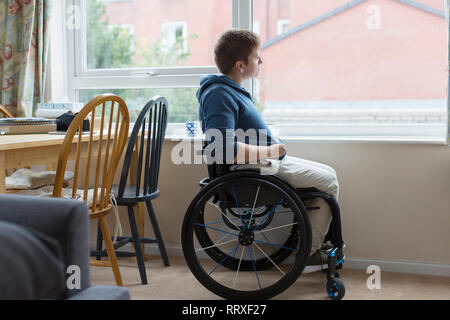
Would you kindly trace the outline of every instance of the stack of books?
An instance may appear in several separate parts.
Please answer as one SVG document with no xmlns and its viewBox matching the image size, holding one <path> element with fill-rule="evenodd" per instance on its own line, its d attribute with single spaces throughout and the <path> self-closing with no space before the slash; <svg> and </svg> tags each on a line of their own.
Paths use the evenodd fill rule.
<svg viewBox="0 0 450 320">
<path fill-rule="evenodd" d="M 39 117 L 47 118 L 51 119 L 55 119 L 61 115 L 70 111 L 74 113 L 78 112 L 83 107 L 83 103 L 67 102 L 48 102 L 46 103 L 38 103 L 37 105 L 36 116 Z"/>
<path fill-rule="evenodd" d="M 17 134 L 40 133 L 47 133 L 51 131 L 55 131 L 57 126 L 56 125 L 56 120 L 52 119 L 41 118 L 29 117 L 17 118 L 6 118 L 0 119 L 0 134 Z"/>
</svg>

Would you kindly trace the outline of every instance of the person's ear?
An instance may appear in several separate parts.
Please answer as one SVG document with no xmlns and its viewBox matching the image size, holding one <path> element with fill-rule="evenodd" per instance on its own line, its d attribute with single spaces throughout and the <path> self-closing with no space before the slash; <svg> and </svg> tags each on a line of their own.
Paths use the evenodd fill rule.
<svg viewBox="0 0 450 320">
<path fill-rule="evenodd" d="M 237 61 L 235 65 L 236 70 L 240 73 L 241 73 L 241 74 L 245 72 L 244 65 L 245 64 L 241 61 Z"/>
<path fill-rule="evenodd" d="M 237 61 L 235 64 L 235 71 L 236 69 L 239 73 L 243 74 L 245 72 L 244 65 L 243 61 Z"/>
</svg>

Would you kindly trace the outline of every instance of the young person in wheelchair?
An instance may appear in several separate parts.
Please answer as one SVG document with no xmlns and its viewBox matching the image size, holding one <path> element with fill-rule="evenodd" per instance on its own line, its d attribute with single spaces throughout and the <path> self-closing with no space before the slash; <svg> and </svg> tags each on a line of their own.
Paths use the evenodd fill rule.
<svg viewBox="0 0 450 320">
<path fill-rule="evenodd" d="M 199 117 L 207 143 L 206 148 L 214 159 L 214 164 L 207 166 L 211 177 L 214 183 L 202 183 L 202 190 L 192 202 L 183 225 L 183 248 L 187 262 L 194 274 L 208 289 L 226 298 L 267 298 L 279 293 L 295 281 L 301 273 L 332 268 L 328 272 L 327 291 L 331 298 L 341 299 L 345 290 L 335 270 L 334 254 L 338 251 L 337 260 L 343 262 L 338 200 L 339 186 L 335 170 L 327 165 L 294 157 L 287 155 L 286 145 L 271 133 L 254 104 L 250 93 L 242 86 L 245 80 L 257 77 L 263 62 L 259 52 L 261 43 L 258 34 L 244 30 L 229 30 L 221 35 L 214 48 L 215 62 L 222 75 L 209 75 L 202 78 L 197 95 L 199 103 Z M 201 258 L 207 256 L 214 259 L 212 265 L 202 265 Z M 222 266 L 231 270 L 228 281 L 224 270 L 221 275 L 218 269 Z M 244 276 L 241 271 L 254 271 L 255 276 Z M 274 269 L 264 280 L 263 273 L 270 269 Z M 228 173 L 220 177 L 219 169 Z M 326 244 L 324 240 L 331 240 L 333 245 Z M 202 248 L 194 248 L 197 241 Z M 332 220 L 335 226 L 329 231 Z M 296 258 L 287 258 L 293 253 Z M 334 259 L 330 265 L 330 255 Z"/>
</svg>

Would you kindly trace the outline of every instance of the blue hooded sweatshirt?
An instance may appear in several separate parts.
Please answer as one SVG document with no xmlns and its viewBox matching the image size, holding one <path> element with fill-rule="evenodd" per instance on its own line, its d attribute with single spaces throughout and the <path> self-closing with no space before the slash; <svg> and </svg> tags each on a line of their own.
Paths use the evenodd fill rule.
<svg viewBox="0 0 450 320">
<path fill-rule="evenodd" d="M 232 163 L 237 153 L 237 141 L 255 145 L 268 145 L 281 143 L 281 140 L 273 135 L 256 108 L 249 92 L 230 78 L 224 75 L 207 75 L 202 78 L 200 82 L 200 87 L 196 94 L 199 104 L 199 118 L 202 130 L 206 135 L 208 142 L 214 141 L 208 138 L 208 130 L 215 129 L 220 131 L 225 138 L 222 145 L 223 149 L 223 160 L 227 163 Z M 241 132 L 256 132 L 256 140 Z M 232 149 L 232 153 L 224 152 Z M 238 128 L 240 133 L 236 135 Z M 255 137 L 255 135 L 249 135 Z"/>
</svg>

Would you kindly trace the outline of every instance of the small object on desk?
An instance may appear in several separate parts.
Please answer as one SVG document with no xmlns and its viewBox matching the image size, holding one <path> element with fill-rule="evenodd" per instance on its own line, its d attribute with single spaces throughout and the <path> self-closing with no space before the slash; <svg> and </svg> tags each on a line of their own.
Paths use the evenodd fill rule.
<svg viewBox="0 0 450 320">
<path fill-rule="evenodd" d="M 72 121 L 76 116 L 78 114 L 73 114 L 73 113 L 69 111 L 70 112 L 65 113 L 58 117 L 56 119 L 57 128 L 56 131 L 67 131 Z M 83 129 L 82 127 L 83 132 L 91 130 L 90 129 L 90 124 L 88 119 L 84 119 L 86 120 L 83 120 Z"/>
<path fill-rule="evenodd" d="M 68 111 L 73 112 L 78 112 L 83 107 L 83 103 L 65 102 L 53 102 L 51 101 L 46 103 L 38 103 L 36 112 L 36 116 L 50 118 L 55 119 Z"/>
<path fill-rule="evenodd" d="M 187 135 L 191 137 L 195 137 L 197 135 L 198 131 L 198 122 L 194 121 L 189 121 L 191 122 L 186 122 L 186 131 Z"/>
<path fill-rule="evenodd" d="M 51 131 L 47 133 L 50 135 L 66 135 L 67 133 L 67 131 Z M 90 131 L 84 131 L 83 130 L 82 135 L 89 135 L 90 133 Z M 94 135 L 98 133 L 99 132 L 95 131 L 93 133 Z"/>
</svg>

